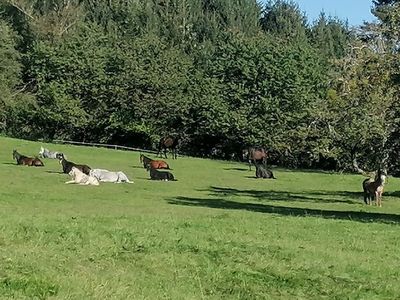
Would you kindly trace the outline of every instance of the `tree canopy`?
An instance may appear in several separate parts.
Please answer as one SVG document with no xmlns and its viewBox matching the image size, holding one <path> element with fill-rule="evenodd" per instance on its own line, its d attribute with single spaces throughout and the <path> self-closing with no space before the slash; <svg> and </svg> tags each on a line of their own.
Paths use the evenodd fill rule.
<svg viewBox="0 0 400 300">
<path fill-rule="evenodd" d="M 181 150 L 194 155 L 205 156 L 217 153 L 222 157 L 238 157 L 243 147 L 254 145 L 265 146 L 271 153 L 273 162 L 288 166 L 345 169 L 373 168 L 382 163 L 389 165 L 395 174 L 400 167 L 396 159 L 400 151 L 399 102 L 397 98 L 400 79 L 398 68 L 398 50 L 400 27 L 400 1 L 379 0 L 370 2 L 379 21 L 353 29 L 345 21 L 322 14 L 312 24 L 294 2 L 281 0 L 261 4 L 255 0 L 117 0 L 54 0 L 48 1 L 0 0 L 0 129 L 4 134 L 28 138 L 65 138 L 85 141 L 108 142 L 147 148 L 152 148 L 161 135 L 170 133 L 182 136 Z"/>
</svg>

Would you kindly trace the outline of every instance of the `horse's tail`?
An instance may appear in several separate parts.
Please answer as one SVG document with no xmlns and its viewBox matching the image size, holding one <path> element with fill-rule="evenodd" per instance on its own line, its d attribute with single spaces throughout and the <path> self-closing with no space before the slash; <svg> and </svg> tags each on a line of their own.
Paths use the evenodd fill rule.
<svg viewBox="0 0 400 300">
<path fill-rule="evenodd" d="M 367 185 L 370 180 L 372 179 L 369 178 L 365 179 L 362 183 L 363 191 L 366 192 L 367 192 Z"/>
</svg>

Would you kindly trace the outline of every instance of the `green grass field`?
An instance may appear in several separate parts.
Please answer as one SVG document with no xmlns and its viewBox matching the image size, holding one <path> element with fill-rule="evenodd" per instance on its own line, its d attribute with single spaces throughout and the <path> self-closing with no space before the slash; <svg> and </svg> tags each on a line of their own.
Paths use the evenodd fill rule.
<svg viewBox="0 0 400 300">
<path fill-rule="evenodd" d="M 383 197 L 383 208 L 369 207 L 362 204 L 361 185 L 363 176 L 278 169 L 273 170 L 277 180 L 257 180 L 244 164 L 184 157 L 168 161 L 178 182 L 153 182 L 139 163 L 139 153 L 98 148 L 43 144 L 0 137 L 0 298 L 33 299 L 298 299 L 397 299 L 400 294 L 400 239 L 399 235 L 400 215 L 400 179 L 390 178 Z M 41 144 L 52 150 L 63 151 L 71 161 L 88 164 L 92 167 L 124 171 L 136 184 L 120 184 L 104 183 L 98 187 L 63 184 L 70 178 L 65 174 L 60 174 L 61 168 L 57 161 L 45 159 L 43 168 L 17 166 L 12 159 L 12 149 L 16 148 L 21 154 L 34 155 L 38 153 Z"/>
</svg>

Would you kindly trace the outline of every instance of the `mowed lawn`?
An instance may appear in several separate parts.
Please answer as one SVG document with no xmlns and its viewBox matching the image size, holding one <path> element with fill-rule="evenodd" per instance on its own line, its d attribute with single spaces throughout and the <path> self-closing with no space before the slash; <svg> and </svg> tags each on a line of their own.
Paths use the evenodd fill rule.
<svg viewBox="0 0 400 300">
<path fill-rule="evenodd" d="M 139 153 L 96 148 L 45 144 L 0 137 L 0 298 L 35 299 L 303 299 L 394 299 L 400 296 L 400 179 L 390 178 L 383 197 L 383 208 L 369 207 L 362 204 L 361 184 L 363 176 L 319 172 L 273 169 L 277 180 L 256 180 L 245 164 L 183 157 L 176 160 L 168 159 L 177 182 L 153 182 L 139 163 Z M 39 153 L 40 145 L 66 153 L 69 160 L 96 168 L 124 171 L 136 183 L 132 184 L 103 183 L 99 187 L 64 184 L 70 176 L 60 173 L 61 167 L 56 160 L 44 159 L 45 168 L 17 166 L 12 159 L 12 149 L 17 149 L 21 154 L 32 155 Z"/>
</svg>

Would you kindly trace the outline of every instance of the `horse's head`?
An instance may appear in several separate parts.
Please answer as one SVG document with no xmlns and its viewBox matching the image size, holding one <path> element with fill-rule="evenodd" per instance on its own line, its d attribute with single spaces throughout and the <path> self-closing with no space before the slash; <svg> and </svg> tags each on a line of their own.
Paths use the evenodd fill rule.
<svg viewBox="0 0 400 300">
<path fill-rule="evenodd" d="M 375 181 L 377 182 L 378 180 L 381 184 L 382 186 L 385 182 L 387 177 L 387 173 L 386 170 L 379 168 L 375 177 Z"/>
<path fill-rule="evenodd" d="M 13 152 L 13 159 L 16 159 L 18 157 L 18 153 L 17 150 L 14 149 Z"/>
<path fill-rule="evenodd" d="M 243 151 L 242 149 L 242 159 L 243 161 L 247 161 L 249 156 L 249 151 L 248 149 L 244 149 Z"/>
<path fill-rule="evenodd" d="M 58 153 L 57 152 L 56 157 L 59 161 L 60 164 L 65 158 L 63 153 Z"/>
</svg>

